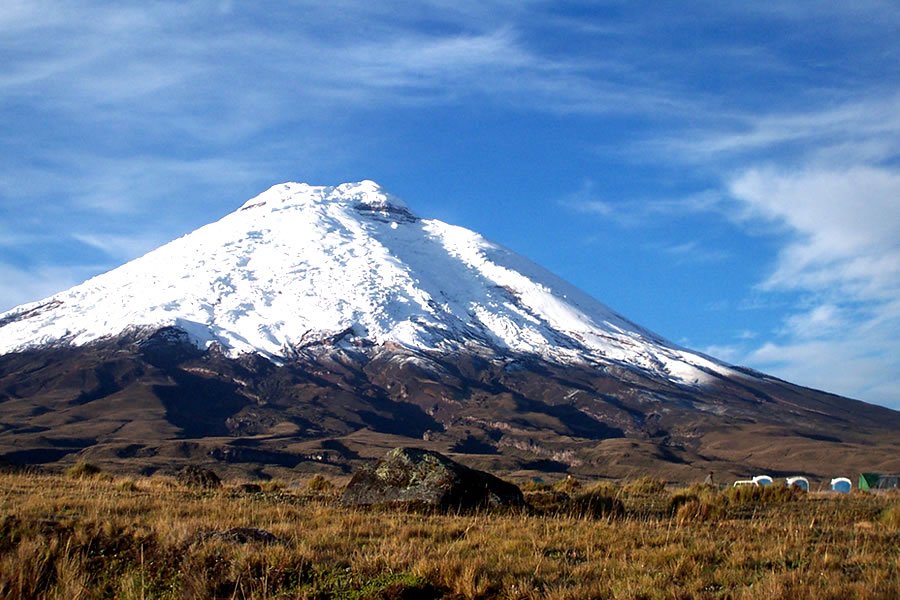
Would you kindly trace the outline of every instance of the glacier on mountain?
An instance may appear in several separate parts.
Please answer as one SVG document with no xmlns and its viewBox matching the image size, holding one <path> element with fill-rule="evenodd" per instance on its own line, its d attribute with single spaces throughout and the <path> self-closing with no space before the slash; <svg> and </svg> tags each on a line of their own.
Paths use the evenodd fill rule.
<svg viewBox="0 0 900 600">
<path fill-rule="evenodd" d="M 528 354 L 559 363 L 617 364 L 655 373 L 685 384 L 701 384 L 715 373 L 735 373 L 726 365 L 679 347 L 638 326 L 537 265 L 467 229 L 416 216 L 407 205 L 369 180 L 332 187 L 293 183 L 279 184 L 248 201 L 239 210 L 126 264 L 51 297 L 0 314 L 0 354 L 49 345 L 82 345 L 136 328 L 179 327 L 201 348 L 218 343 L 230 356 L 255 352 L 279 363 L 298 349 L 328 339 L 356 346 L 395 344 L 412 351 L 446 352 L 469 351 L 490 354 Z"/>
</svg>

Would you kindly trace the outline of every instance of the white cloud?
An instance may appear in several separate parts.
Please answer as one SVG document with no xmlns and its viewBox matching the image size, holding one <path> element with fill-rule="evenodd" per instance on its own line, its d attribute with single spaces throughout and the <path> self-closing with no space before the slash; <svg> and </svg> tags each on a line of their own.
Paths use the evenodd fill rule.
<svg viewBox="0 0 900 600">
<path fill-rule="evenodd" d="M 811 162 L 836 166 L 851 164 L 869 164 L 888 159 L 900 152 L 900 89 L 889 87 L 872 96 L 845 98 L 842 102 L 813 105 L 806 111 L 760 113 L 756 111 L 733 110 L 718 112 L 708 125 L 695 127 L 693 131 L 678 131 L 671 137 L 662 136 L 635 146 L 638 152 L 651 152 L 702 165 L 740 159 L 746 164 L 746 158 L 761 159 L 775 152 L 784 156 L 798 168 Z"/>
<path fill-rule="evenodd" d="M 580 213 L 597 215 L 610 218 L 622 226 L 644 226 L 663 217 L 670 219 L 709 212 L 726 212 L 730 209 L 723 202 L 723 196 L 721 192 L 709 190 L 681 197 L 667 198 L 607 198 L 597 191 L 595 181 L 585 180 L 577 191 L 568 194 L 557 200 L 560 206 Z M 695 242 L 673 245 L 667 248 L 674 254 L 684 254 L 686 250 L 698 248 Z M 716 259 L 725 258 L 719 254 Z"/>
<path fill-rule="evenodd" d="M 602 216 L 612 216 L 615 212 L 612 204 L 600 198 L 593 180 L 585 180 L 577 191 L 571 193 L 559 199 L 558 204 L 563 207 L 577 212 Z"/>
<path fill-rule="evenodd" d="M 659 160 L 677 160 L 721 179 L 721 192 L 706 193 L 707 203 L 671 207 L 717 214 L 757 236 L 763 235 L 777 244 L 777 257 L 764 279 L 756 281 L 740 308 L 775 307 L 784 314 L 781 326 L 756 340 L 744 339 L 737 345 L 720 345 L 707 350 L 799 383 L 900 408 L 900 309 L 900 131 L 900 90 L 889 79 L 874 88 L 854 90 L 856 97 L 810 105 L 807 111 L 761 113 L 737 109 L 709 120 L 705 126 L 636 144 L 631 152 L 651 152 Z M 667 203 L 656 204 L 655 210 L 666 210 Z"/>
<path fill-rule="evenodd" d="M 727 260 L 730 256 L 727 252 L 720 250 L 707 247 L 695 240 L 662 246 L 657 246 L 666 254 L 673 258 L 676 262 L 681 264 L 688 263 L 715 263 Z"/>
<path fill-rule="evenodd" d="M 144 4 L 126 7 L 97 2 L 41 3 L 36 0 L 29 9 L 19 2 L 8 14 L 0 51 L 11 56 L 0 75 L 0 99 L 25 101 L 31 108 L 87 126 L 126 130 L 131 136 L 186 135 L 195 140 L 235 143 L 275 126 L 299 120 L 325 120 L 343 112 L 413 105 L 453 104 L 472 98 L 505 107 L 562 113 L 694 114 L 697 102 L 675 92 L 661 81 L 629 66 L 623 57 L 580 57 L 574 53 L 549 53 L 531 44 L 520 32 L 521 3 L 493 2 L 456 8 L 440 2 L 417 8 L 343 1 L 338 8 L 307 5 L 305 15 L 290 26 L 265 26 L 265 18 L 277 19 L 278 10 L 248 18 L 244 7 L 224 12 L 206 2 Z M 422 28 L 425 18 L 445 26 Z M 32 46 L 40 51 L 22 52 Z"/>
<path fill-rule="evenodd" d="M 863 166 L 840 170 L 813 169 L 796 172 L 783 172 L 771 169 L 753 169 L 733 180 L 729 186 L 732 195 L 743 209 L 747 218 L 761 218 L 781 226 L 789 232 L 789 240 L 780 253 L 777 267 L 765 283 L 770 288 L 814 290 L 823 293 L 837 293 L 847 298 L 867 301 L 900 297 L 900 174 L 887 169 Z"/>
<path fill-rule="evenodd" d="M 900 172 L 884 166 L 859 165 L 837 169 L 817 165 L 792 172 L 768 167 L 752 168 L 731 180 L 728 189 L 744 221 L 764 221 L 777 229 L 783 242 L 771 274 L 759 285 L 760 292 L 800 292 L 803 299 L 786 317 L 777 335 L 746 354 L 745 360 L 757 368 L 765 369 L 790 380 L 867 400 L 900 406 L 900 220 Z"/>
<path fill-rule="evenodd" d="M 786 320 L 786 328 L 785 333 L 803 339 L 819 338 L 831 336 L 840 331 L 848 324 L 843 314 L 843 310 L 832 304 L 821 304 L 808 311 L 791 315 Z"/>
<path fill-rule="evenodd" d="M 204 200 L 209 188 L 223 188 L 252 181 L 267 182 L 274 165 L 238 158 L 204 158 L 182 159 L 139 154 L 122 157 L 91 156 L 87 151 L 81 154 L 57 151 L 48 153 L 48 165 L 22 165 L 13 160 L 0 164 L 0 195 L 8 205 L 29 206 L 35 215 L 50 209 L 67 212 L 71 219 L 73 211 L 84 214 L 129 217 L 176 204 L 186 207 Z M 72 227 L 72 220 L 65 222 L 48 222 L 41 224 L 46 228 L 57 226 Z M 35 206 L 35 198 L 42 199 Z"/>
<path fill-rule="evenodd" d="M 855 332 L 851 329 L 844 330 L 839 340 L 834 337 L 822 340 L 788 340 L 783 343 L 768 342 L 743 357 L 751 364 L 793 382 L 867 401 L 876 401 L 900 410 L 900 355 L 894 334 L 900 323 L 894 322 L 894 329 L 875 336 L 870 332 Z"/>
</svg>

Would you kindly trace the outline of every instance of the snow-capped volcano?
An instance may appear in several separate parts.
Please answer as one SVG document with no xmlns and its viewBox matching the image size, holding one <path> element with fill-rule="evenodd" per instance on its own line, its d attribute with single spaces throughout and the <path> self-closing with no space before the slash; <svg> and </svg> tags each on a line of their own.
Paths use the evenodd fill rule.
<svg viewBox="0 0 900 600">
<path fill-rule="evenodd" d="M 375 182 L 365 181 L 329 187 L 289 183 L 274 186 L 225 217 L 111 271 L 44 300 L 18 307 L 0 315 L 0 354 L 49 345 L 82 345 L 126 331 L 174 326 L 184 331 L 200 349 L 217 342 L 229 356 L 255 352 L 278 362 L 302 348 L 326 339 L 354 346 L 394 344 L 412 350 L 531 354 L 556 363 L 623 364 L 685 383 L 701 383 L 714 373 L 734 373 L 728 367 L 673 345 L 634 324 L 537 265 L 467 229 L 416 216 L 402 201 L 384 192 Z"/>
<path fill-rule="evenodd" d="M 46 299 L 0 314 L 0 462 L 61 464 L 79 457 L 108 466 L 150 473 L 195 460 L 250 477 L 294 476 L 296 468 L 344 473 L 390 446 L 412 444 L 461 455 L 485 468 L 620 477 L 653 472 L 689 482 L 715 468 L 735 475 L 779 469 L 828 475 L 832 469 L 897 471 L 899 413 L 797 386 L 684 350 L 637 326 L 540 267 L 466 229 L 423 218 L 370 181 L 327 187 L 290 183 L 275 186 L 223 218 L 105 274 Z"/>
</svg>

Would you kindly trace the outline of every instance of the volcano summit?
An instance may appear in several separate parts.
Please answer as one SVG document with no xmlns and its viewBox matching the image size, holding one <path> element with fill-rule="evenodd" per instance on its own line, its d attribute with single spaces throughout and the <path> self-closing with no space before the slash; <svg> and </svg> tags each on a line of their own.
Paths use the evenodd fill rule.
<svg viewBox="0 0 900 600">
<path fill-rule="evenodd" d="M 200 349 L 218 344 L 229 357 L 254 352 L 280 363 L 304 347 L 327 340 L 348 346 L 393 344 L 412 351 L 472 352 L 484 357 L 527 355 L 562 364 L 624 364 L 686 383 L 705 381 L 717 373 L 732 373 L 726 367 L 699 355 L 682 350 L 645 331 L 539 267 L 471 231 L 435 220 L 419 219 L 399 200 L 386 194 L 371 181 L 328 188 L 292 183 L 278 185 L 247 202 L 240 210 L 121 267 L 53 297 L 0 315 L 4 324 L 0 353 L 60 344 L 79 346 L 137 328 L 153 330 L 170 325 L 184 331 Z"/>
<path fill-rule="evenodd" d="M 470 461 L 505 470 L 558 471 L 615 476 L 664 470 L 684 480 L 708 470 L 831 473 L 832 467 L 898 470 L 898 412 L 799 387 L 680 348 L 631 322 L 540 267 L 466 229 L 418 216 L 370 180 L 330 187 L 291 183 L 274 186 L 227 216 L 105 274 L 39 302 L 23 305 L 0 315 L 0 452 L 19 462 L 69 461 L 77 454 L 98 462 L 132 463 L 149 472 L 185 460 L 212 461 L 265 476 L 281 470 L 310 467 L 346 470 L 354 460 L 380 454 L 385 446 L 416 442 L 445 452 L 470 454 Z"/>
</svg>

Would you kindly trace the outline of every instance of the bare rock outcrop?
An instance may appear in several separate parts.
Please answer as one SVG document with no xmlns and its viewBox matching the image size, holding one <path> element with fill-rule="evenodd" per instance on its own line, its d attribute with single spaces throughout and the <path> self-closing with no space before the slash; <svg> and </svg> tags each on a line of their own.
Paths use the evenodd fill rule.
<svg viewBox="0 0 900 600">
<path fill-rule="evenodd" d="M 410 509 L 444 511 L 467 511 L 524 506 L 524 496 L 519 488 L 488 473 L 464 466 L 437 452 L 416 448 L 397 448 L 390 451 L 372 467 L 364 468 L 356 472 L 344 490 L 341 501 L 344 506 L 391 506 Z"/>
</svg>

